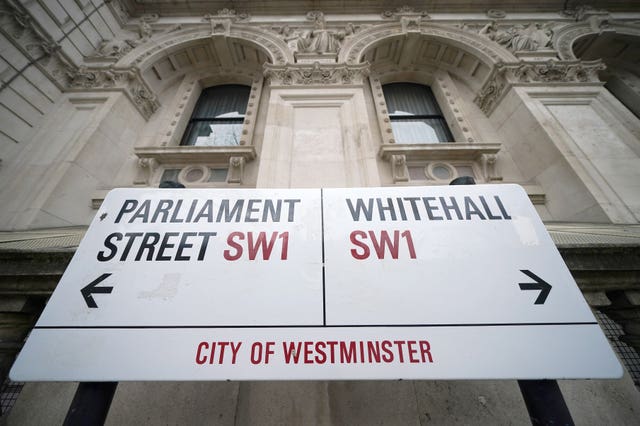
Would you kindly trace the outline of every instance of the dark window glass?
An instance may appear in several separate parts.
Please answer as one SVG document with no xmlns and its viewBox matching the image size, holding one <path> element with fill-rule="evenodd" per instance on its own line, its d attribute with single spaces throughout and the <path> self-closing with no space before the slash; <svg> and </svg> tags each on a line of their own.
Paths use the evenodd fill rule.
<svg viewBox="0 0 640 426">
<path fill-rule="evenodd" d="M 395 139 L 397 143 L 408 144 L 416 144 L 446 142 L 452 142 L 453 138 L 435 98 L 430 88 L 424 85 L 408 83 L 393 83 L 382 86 Z"/>
<path fill-rule="evenodd" d="M 239 85 L 223 85 L 208 88 L 202 91 L 185 132 L 181 145 L 210 146 L 224 146 L 239 145 L 242 127 L 245 115 L 251 87 Z"/>
</svg>

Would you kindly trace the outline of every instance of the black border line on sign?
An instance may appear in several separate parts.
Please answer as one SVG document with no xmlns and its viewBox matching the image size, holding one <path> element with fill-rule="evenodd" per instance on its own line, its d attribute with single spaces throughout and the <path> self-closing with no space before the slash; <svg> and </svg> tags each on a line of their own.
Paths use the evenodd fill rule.
<svg viewBox="0 0 640 426">
<path fill-rule="evenodd" d="M 323 314 L 323 326 L 326 326 L 326 303 L 325 280 L 325 242 L 324 219 L 324 208 L 323 203 L 324 199 L 323 188 L 320 188 L 321 214 L 321 241 L 322 263 L 322 292 Z"/>
<path fill-rule="evenodd" d="M 283 328 L 434 328 L 457 327 L 502 327 L 525 326 L 560 326 L 567 325 L 571 326 L 580 325 L 598 325 L 598 322 L 539 322 L 537 323 L 487 323 L 443 324 L 367 324 L 323 325 L 193 325 L 135 326 L 35 326 L 34 329 L 265 329 L 274 328 L 278 329 Z"/>
</svg>

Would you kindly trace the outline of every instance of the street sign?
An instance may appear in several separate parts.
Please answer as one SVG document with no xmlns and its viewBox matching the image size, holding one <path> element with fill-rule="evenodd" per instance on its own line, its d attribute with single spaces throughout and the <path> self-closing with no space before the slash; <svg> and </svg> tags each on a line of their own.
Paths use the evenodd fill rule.
<svg viewBox="0 0 640 426">
<path fill-rule="evenodd" d="M 525 192 L 518 185 L 480 185 L 385 188 L 332 189 L 117 189 L 109 193 L 11 371 L 12 380 L 122 381 L 127 380 L 465 379 L 613 378 L 622 376 L 621 367 Z"/>
</svg>

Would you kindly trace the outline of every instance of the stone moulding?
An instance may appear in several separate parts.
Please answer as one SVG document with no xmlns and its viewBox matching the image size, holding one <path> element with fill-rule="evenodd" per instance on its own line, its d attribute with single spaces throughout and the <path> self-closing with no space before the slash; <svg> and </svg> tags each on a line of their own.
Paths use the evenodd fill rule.
<svg viewBox="0 0 640 426">
<path fill-rule="evenodd" d="M 341 64 L 322 64 L 316 62 L 313 64 L 272 65 L 267 63 L 264 66 L 264 75 L 269 81 L 272 86 L 286 86 L 301 85 L 305 86 L 314 85 L 362 85 L 369 73 L 370 64 L 366 63 L 353 65 Z"/>
<path fill-rule="evenodd" d="M 407 5 L 396 8 L 395 10 L 388 10 L 384 11 L 381 15 L 382 19 L 398 19 L 405 16 L 417 16 L 422 18 L 431 19 L 426 10 L 417 10 Z"/>
<path fill-rule="evenodd" d="M 476 161 L 484 155 L 495 155 L 501 150 L 501 144 L 497 143 L 455 143 L 415 144 L 410 145 L 396 144 L 384 144 L 380 147 L 379 156 L 385 160 L 391 160 L 393 156 L 402 155 L 406 156 L 407 160 L 417 161 L 430 160 L 459 160 Z"/>
<path fill-rule="evenodd" d="M 607 68 L 601 60 L 589 61 L 574 60 L 570 61 L 550 61 L 535 61 L 501 62 L 497 63 L 474 101 L 486 115 L 490 115 L 511 87 L 526 86 L 571 86 L 600 85 L 604 84 L 598 79 L 598 72 Z"/>
<path fill-rule="evenodd" d="M 83 66 L 76 69 L 70 69 L 66 71 L 66 82 L 68 87 L 68 91 L 123 91 L 132 102 L 143 116 L 147 119 L 159 108 L 160 104 L 156 96 L 141 76 L 139 70 L 135 67 L 120 68 L 116 67 L 100 68 L 91 68 Z"/>
<path fill-rule="evenodd" d="M 391 162 L 392 175 L 394 183 L 407 182 L 409 178 L 407 163 L 412 162 L 439 161 L 464 161 L 477 163 L 481 168 L 484 179 L 488 182 L 501 181 L 502 177 L 498 173 L 496 165 L 496 157 L 501 148 L 501 144 L 497 143 L 438 143 L 434 144 L 413 144 L 409 145 L 397 144 L 382 144 L 378 154 L 382 159 Z"/>
<path fill-rule="evenodd" d="M 177 165 L 188 164 L 224 164 L 229 163 L 232 158 L 243 158 L 246 163 L 256 158 L 257 154 L 254 146 L 212 146 L 208 147 L 194 146 L 152 147 L 137 147 L 134 152 L 139 159 L 152 159 L 159 164 L 173 164 Z"/>
</svg>

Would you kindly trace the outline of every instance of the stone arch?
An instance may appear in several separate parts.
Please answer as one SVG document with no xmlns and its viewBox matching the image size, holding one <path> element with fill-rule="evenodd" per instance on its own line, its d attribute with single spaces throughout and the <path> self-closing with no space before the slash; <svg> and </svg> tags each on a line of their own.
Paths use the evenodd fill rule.
<svg viewBox="0 0 640 426">
<path fill-rule="evenodd" d="M 475 91 L 479 91 L 494 68 L 495 64 L 502 62 L 512 62 L 517 60 L 508 50 L 496 43 L 480 35 L 462 29 L 429 23 L 422 26 L 419 31 L 403 31 L 401 23 L 392 23 L 373 28 L 367 28 L 346 42 L 340 53 L 341 59 L 349 63 L 358 63 L 364 61 L 371 63 L 372 74 L 379 74 L 393 72 L 421 72 L 429 70 L 433 73 L 439 70 L 445 71 L 465 82 Z"/>
<path fill-rule="evenodd" d="M 583 21 L 564 26 L 556 31 L 553 42 L 553 46 L 558 52 L 560 59 L 565 60 L 574 60 L 578 59 L 575 54 L 573 48 L 575 43 L 580 39 L 589 36 L 598 35 L 606 33 L 616 33 L 640 37 L 640 27 L 629 24 L 613 22 L 609 22 L 603 23 L 602 21 L 591 19 L 592 20 Z"/>
<path fill-rule="evenodd" d="M 404 32 L 400 21 L 363 29 L 345 42 L 339 54 L 339 62 L 346 62 L 352 64 L 358 63 L 362 60 L 364 53 L 374 45 L 390 38 L 412 34 L 418 34 L 423 37 L 427 37 L 439 40 L 445 43 L 462 49 L 477 58 L 490 67 L 494 64 L 501 61 L 513 61 L 517 60 L 510 52 L 498 44 L 477 34 L 454 27 L 429 23 L 423 24 L 419 31 L 411 32 Z"/>
<path fill-rule="evenodd" d="M 584 21 L 569 25 L 558 32 L 558 49 L 562 58 L 577 58 L 583 61 L 601 61 L 604 65 L 598 75 L 599 79 L 603 81 L 606 89 L 636 116 L 640 118 L 640 61 L 640 27 L 616 22 L 610 23 L 601 16 L 593 16 Z"/>
<path fill-rule="evenodd" d="M 225 27 L 224 32 L 212 34 L 211 27 L 207 25 L 202 25 L 165 33 L 134 49 L 118 61 L 117 67 L 136 67 L 153 91 L 159 92 L 182 76 L 194 71 L 207 70 L 212 74 L 231 73 L 246 75 L 252 78 L 262 73 L 263 63 L 282 64 L 293 60 L 292 55 L 283 41 L 276 34 L 263 29 L 242 25 L 229 24 Z"/>
<path fill-rule="evenodd" d="M 253 46 L 264 53 L 271 64 L 283 64 L 294 61 L 292 54 L 284 42 L 275 33 L 256 27 L 246 25 L 230 24 L 227 32 L 212 34 L 209 25 L 204 25 L 183 29 L 166 33 L 157 38 L 134 49 L 118 61 L 117 66 L 136 66 L 143 70 L 152 62 L 168 52 L 187 44 L 205 40 L 223 38 L 236 39 Z"/>
</svg>

